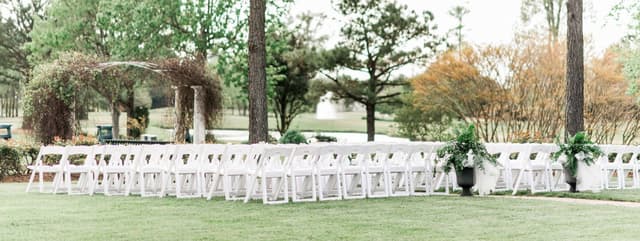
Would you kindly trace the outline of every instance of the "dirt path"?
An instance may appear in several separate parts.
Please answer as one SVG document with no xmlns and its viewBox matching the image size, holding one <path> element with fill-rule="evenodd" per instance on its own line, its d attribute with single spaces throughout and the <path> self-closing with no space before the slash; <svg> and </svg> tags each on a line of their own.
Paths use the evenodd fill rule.
<svg viewBox="0 0 640 241">
<path fill-rule="evenodd" d="M 625 207 L 640 208 L 640 203 L 634 202 L 615 201 L 603 200 L 580 199 L 572 198 L 547 197 L 523 196 L 493 196 L 491 197 L 502 198 L 520 199 L 531 200 L 539 200 L 560 202 L 576 204 L 597 205 L 604 205 Z"/>
</svg>

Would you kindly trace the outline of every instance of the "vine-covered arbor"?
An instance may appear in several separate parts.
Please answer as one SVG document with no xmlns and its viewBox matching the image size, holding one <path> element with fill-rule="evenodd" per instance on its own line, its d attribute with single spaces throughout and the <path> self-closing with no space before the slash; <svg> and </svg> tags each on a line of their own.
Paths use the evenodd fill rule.
<svg viewBox="0 0 640 241">
<path fill-rule="evenodd" d="M 194 143 L 204 143 L 206 127 L 211 129 L 222 113 L 222 95 L 219 81 L 206 71 L 202 65 L 193 60 L 175 58 L 149 62 L 127 61 L 102 61 L 94 56 L 89 56 L 77 53 L 67 53 L 62 55 L 54 62 L 37 66 L 34 72 L 34 77 L 27 87 L 25 102 L 25 121 L 31 124 L 38 138 L 45 144 L 51 143 L 56 136 L 65 139 L 70 139 L 79 129 L 76 119 L 77 109 L 83 105 L 81 101 L 86 94 L 97 93 L 105 97 L 114 94 L 115 88 L 109 88 L 121 81 L 124 71 L 118 66 L 131 66 L 144 69 L 158 74 L 158 78 L 164 81 L 168 81 L 175 89 L 175 109 L 176 119 L 174 129 L 175 138 L 176 142 L 182 142 L 185 138 L 191 120 L 194 120 Z"/>
</svg>

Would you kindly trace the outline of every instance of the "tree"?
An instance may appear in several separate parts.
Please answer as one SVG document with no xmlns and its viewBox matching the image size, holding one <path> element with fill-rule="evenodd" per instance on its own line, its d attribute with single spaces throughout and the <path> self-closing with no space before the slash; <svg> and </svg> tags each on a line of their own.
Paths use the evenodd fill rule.
<svg viewBox="0 0 640 241">
<path fill-rule="evenodd" d="M 266 72 L 265 30 L 265 19 L 266 5 L 265 0 L 250 0 L 249 32 L 248 43 L 249 59 L 248 65 L 249 69 L 248 77 L 249 81 L 249 142 L 252 143 L 264 142 L 268 141 L 268 128 Z"/>
<path fill-rule="evenodd" d="M 566 0 L 523 0 L 521 7 L 521 18 L 525 23 L 530 21 L 533 17 L 542 11 L 544 11 L 545 19 L 550 38 L 553 42 L 558 40 L 560 25 L 563 16 L 562 15 L 563 11 L 562 8 Z"/>
<path fill-rule="evenodd" d="M 28 49 L 23 48 L 23 45 L 31 41 L 30 33 L 34 27 L 34 22 L 45 18 L 44 11 L 49 2 L 45 0 L 32 0 L 28 1 L 14 0 L 8 0 L 6 1 L 0 1 L 0 9 L 4 9 L 12 14 L 4 16 L 0 15 L 0 57 L 3 61 L 0 64 L 0 84 L 4 83 L 14 87 L 18 87 L 20 82 L 27 83 L 30 79 L 30 75 L 32 67 L 28 60 L 29 53 Z"/>
<path fill-rule="evenodd" d="M 464 6 L 456 6 L 449 10 L 449 15 L 457 19 L 458 20 L 458 24 L 454 29 L 456 32 L 456 37 L 458 41 L 458 48 L 460 51 L 460 49 L 462 45 L 462 37 L 463 39 L 462 29 L 464 28 L 463 21 L 464 16 L 471 12 L 470 11 L 470 10 Z"/>
<path fill-rule="evenodd" d="M 309 87 L 310 80 L 314 77 L 321 66 L 320 52 L 313 46 L 323 39 L 315 39 L 313 35 L 316 31 L 320 24 L 314 20 L 314 15 L 305 14 L 300 16 L 298 24 L 294 25 L 293 29 L 282 29 L 283 33 L 277 36 L 271 35 L 272 37 L 286 41 L 285 46 L 280 53 L 268 53 L 274 57 L 277 64 L 282 67 L 279 72 L 282 77 L 274 81 L 275 83 L 272 101 L 272 109 L 276 118 L 277 130 L 283 135 L 287 132 L 294 118 L 305 110 L 309 102 L 306 97 Z"/>
<path fill-rule="evenodd" d="M 584 116 L 583 112 L 584 100 L 584 55 L 583 38 L 582 15 L 583 10 L 582 5 L 582 0 L 568 0 L 567 5 L 567 65 L 566 74 L 567 78 L 566 89 L 566 114 L 565 133 L 572 136 L 579 132 L 584 130 Z"/>
<path fill-rule="evenodd" d="M 337 3 L 337 10 L 347 19 L 351 19 L 341 29 L 341 39 L 336 48 L 326 52 L 325 56 L 327 64 L 324 69 L 334 73 L 322 72 L 326 77 L 334 82 L 336 94 L 343 98 L 348 98 L 362 104 L 366 107 L 367 131 L 368 140 L 373 142 L 375 133 L 375 116 L 376 105 L 398 101 L 397 97 L 402 93 L 400 89 L 394 87 L 406 85 L 406 81 L 401 81 L 392 74 L 397 70 L 405 66 L 422 61 L 431 56 L 436 47 L 443 41 L 434 35 L 433 15 L 427 11 L 420 14 L 408 10 L 406 5 L 399 5 L 396 1 L 382 0 L 343 0 Z M 367 79 L 363 81 L 355 80 L 344 75 L 340 75 L 339 70 L 357 71 L 367 75 Z M 412 48 L 411 43 L 421 43 L 422 46 Z"/>
</svg>

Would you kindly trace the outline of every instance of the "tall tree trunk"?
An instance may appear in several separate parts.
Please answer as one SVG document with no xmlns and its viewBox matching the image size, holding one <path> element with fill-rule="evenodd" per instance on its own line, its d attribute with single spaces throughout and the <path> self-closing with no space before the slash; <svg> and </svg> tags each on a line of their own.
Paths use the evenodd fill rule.
<svg viewBox="0 0 640 241">
<path fill-rule="evenodd" d="M 132 128 L 134 128 L 130 125 L 133 124 L 128 121 L 129 118 L 133 118 L 134 116 L 133 112 L 135 111 L 135 91 L 132 86 L 132 88 L 127 90 L 127 97 L 126 106 L 127 120 L 126 122 L 127 126 L 127 130 L 126 132 L 128 137 L 132 137 Z"/>
<path fill-rule="evenodd" d="M 584 84 L 583 41 L 582 15 L 583 9 L 582 0 L 568 0 L 567 5 L 567 66 L 566 75 L 567 79 L 566 92 L 566 116 L 565 134 L 574 135 L 578 132 L 584 130 L 583 111 L 584 98 L 583 94 Z"/>
<path fill-rule="evenodd" d="M 111 109 L 112 129 L 112 133 L 113 139 L 119 139 L 119 122 L 120 112 L 117 107 L 117 105 L 114 100 L 111 104 Z"/>
<path fill-rule="evenodd" d="M 249 30 L 248 48 L 249 52 L 249 90 L 249 142 L 252 143 L 264 142 L 268 141 L 268 134 L 266 84 L 266 62 L 265 39 L 265 17 L 266 5 L 265 0 L 250 0 L 250 7 Z"/>
<path fill-rule="evenodd" d="M 367 141 L 374 141 L 375 135 L 375 104 L 366 104 L 366 116 L 367 136 Z"/>
</svg>

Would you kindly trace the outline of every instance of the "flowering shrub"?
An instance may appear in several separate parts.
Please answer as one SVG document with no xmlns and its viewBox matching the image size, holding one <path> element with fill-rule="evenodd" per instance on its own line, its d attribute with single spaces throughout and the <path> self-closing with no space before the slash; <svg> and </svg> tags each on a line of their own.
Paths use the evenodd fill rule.
<svg viewBox="0 0 640 241">
<path fill-rule="evenodd" d="M 73 139 L 70 140 L 65 140 L 58 136 L 54 137 L 53 142 L 54 145 L 64 146 L 71 145 L 81 145 L 86 146 L 95 145 L 99 143 L 96 137 L 95 137 L 91 135 L 78 135 L 71 138 Z"/>
<path fill-rule="evenodd" d="M 13 140 L 5 141 L 0 139 L 0 181 L 4 177 L 10 175 L 19 175 L 26 174 L 27 169 L 26 168 L 27 165 L 31 165 L 36 160 L 39 150 L 39 145 L 35 143 L 23 142 Z"/>
</svg>

